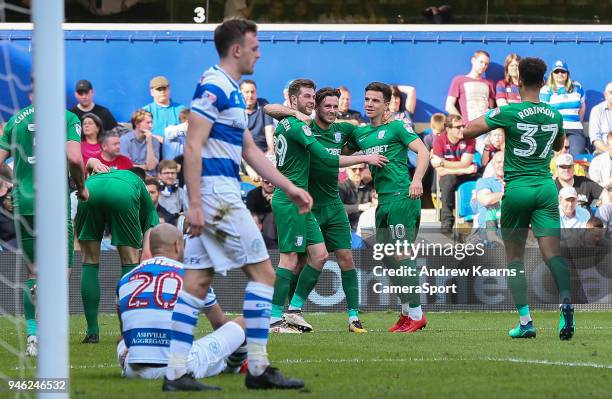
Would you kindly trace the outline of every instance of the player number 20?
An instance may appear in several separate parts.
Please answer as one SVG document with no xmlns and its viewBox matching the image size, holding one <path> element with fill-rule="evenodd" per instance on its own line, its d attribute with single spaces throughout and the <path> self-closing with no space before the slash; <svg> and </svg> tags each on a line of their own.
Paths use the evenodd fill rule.
<svg viewBox="0 0 612 399">
<path fill-rule="evenodd" d="M 174 272 L 167 272 L 154 276 L 151 273 L 143 272 L 141 273 L 136 273 L 130 277 L 130 281 L 140 280 L 142 281 L 131 295 L 128 301 L 128 308 L 132 309 L 137 308 L 145 307 L 149 305 L 149 300 L 143 298 L 139 298 L 140 294 L 144 292 L 147 288 L 153 285 L 153 299 L 155 304 L 159 307 L 165 309 L 173 308 L 178 298 L 178 294 L 182 285 L 182 279 L 180 275 Z M 164 285 L 171 280 L 175 280 L 175 289 L 169 299 L 164 299 Z"/>
<path fill-rule="evenodd" d="M 521 123 L 517 123 L 516 128 L 523 132 L 520 138 L 521 142 L 527 145 L 527 148 L 522 149 L 514 148 L 514 154 L 520 157 L 530 157 L 537 151 L 537 142 L 533 136 L 540 130 L 546 133 L 550 133 L 550 136 L 544 149 L 538 156 L 540 158 L 546 158 L 557 135 L 558 129 L 558 124 L 537 125 Z"/>
</svg>

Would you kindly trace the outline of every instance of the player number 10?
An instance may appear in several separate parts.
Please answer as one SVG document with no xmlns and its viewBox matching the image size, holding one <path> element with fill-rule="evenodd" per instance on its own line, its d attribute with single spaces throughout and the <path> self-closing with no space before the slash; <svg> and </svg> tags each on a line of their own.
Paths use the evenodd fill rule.
<svg viewBox="0 0 612 399">
<path fill-rule="evenodd" d="M 400 239 L 405 238 L 406 232 L 405 226 L 402 224 L 399 224 L 395 225 L 389 225 L 389 228 L 391 233 L 392 239 Z"/>
</svg>

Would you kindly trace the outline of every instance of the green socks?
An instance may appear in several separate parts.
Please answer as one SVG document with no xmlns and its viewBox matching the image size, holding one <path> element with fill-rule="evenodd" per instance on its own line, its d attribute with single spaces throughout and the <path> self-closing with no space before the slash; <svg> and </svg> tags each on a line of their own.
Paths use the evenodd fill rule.
<svg viewBox="0 0 612 399">
<path fill-rule="evenodd" d="M 514 301 L 515 307 L 519 310 L 522 308 L 526 308 L 528 303 L 527 290 L 527 281 L 524 270 L 524 266 L 522 262 L 518 261 L 513 261 L 508 263 L 507 267 L 510 271 L 514 271 L 513 276 L 512 275 L 508 277 L 508 281 Z"/>
<path fill-rule="evenodd" d="M 278 266 L 276 269 L 276 278 L 274 286 L 274 291 L 272 301 L 271 317 L 279 319 L 282 318 L 285 304 L 288 297 L 288 293 L 290 289 L 291 282 L 294 275 L 292 271 Z"/>
<path fill-rule="evenodd" d="M 302 271 L 299 276 L 299 277 L 295 293 L 291 300 L 289 308 L 290 310 L 297 309 L 301 309 L 305 300 L 307 299 L 309 294 L 315 286 L 319 278 L 321 271 L 307 264 Z"/>
<path fill-rule="evenodd" d="M 137 264 L 123 264 L 122 267 L 122 276 L 123 276 L 128 273 L 137 266 L 139 265 Z"/>
<path fill-rule="evenodd" d="M 293 298 L 294 295 L 296 290 L 299 277 L 299 274 L 292 274 L 292 276 L 291 280 L 288 294 L 288 298 Z"/>
<path fill-rule="evenodd" d="M 358 318 L 359 300 L 359 294 L 357 274 L 356 269 L 351 269 L 353 270 L 341 271 L 342 285 L 346 298 L 348 313 L 349 318 Z"/>
<path fill-rule="evenodd" d="M 570 274 L 568 266 L 565 258 L 561 256 L 556 256 L 551 258 L 549 263 L 549 267 L 552 273 L 559 292 L 560 304 L 567 304 L 571 303 L 571 281 Z"/>
<path fill-rule="evenodd" d="M 35 335 L 37 334 L 36 311 L 35 305 L 30 291 L 37 281 L 36 279 L 27 279 L 25 283 L 26 288 L 24 288 L 23 295 L 23 300 L 24 314 L 26 321 L 26 336 Z"/>
<path fill-rule="evenodd" d="M 87 335 L 99 334 L 99 328 L 97 319 L 100 297 L 100 288 L 98 274 L 99 268 L 99 264 L 91 264 L 83 263 L 82 267 L 81 282 L 81 293 L 87 325 Z"/>
</svg>

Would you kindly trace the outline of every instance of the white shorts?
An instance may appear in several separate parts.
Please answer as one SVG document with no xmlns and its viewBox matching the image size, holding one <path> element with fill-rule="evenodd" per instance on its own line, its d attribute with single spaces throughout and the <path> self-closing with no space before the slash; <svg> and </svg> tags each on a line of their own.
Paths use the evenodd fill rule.
<svg viewBox="0 0 612 399">
<path fill-rule="evenodd" d="M 204 378 L 220 374 L 226 368 L 226 359 L 241 346 L 245 339 L 245 332 L 237 323 L 230 321 L 212 333 L 202 338 L 195 341 L 188 356 L 187 365 L 187 372 L 193 374 L 195 378 Z M 129 353 L 125 360 L 122 376 L 129 378 L 152 379 L 162 379 L 166 374 L 166 367 L 139 367 L 135 365 L 129 365 Z M 122 352 L 128 349 L 122 339 L 117 346 L 118 360 Z"/>
<path fill-rule="evenodd" d="M 201 195 L 205 220 L 204 232 L 198 237 L 188 238 L 185 246 L 184 269 L 199 269 L 214 268 L 215 272 L 224 274 L 229 270 L 242 267 L 247 264 L 258 263 L 270 258 L 262 236 L 250 212 L 245 206 L 239 193 L 229 192 L 224 193 L 211 192 Z"/>
</svg>

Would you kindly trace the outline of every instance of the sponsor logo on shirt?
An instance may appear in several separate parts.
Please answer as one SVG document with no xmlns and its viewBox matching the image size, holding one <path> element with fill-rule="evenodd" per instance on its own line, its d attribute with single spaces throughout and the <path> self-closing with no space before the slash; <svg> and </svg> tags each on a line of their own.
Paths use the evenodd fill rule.
<svg viewBox="0 0 612 399">
<path fill-rule="evenodd" d="M 217 99 L 216 95 L 209 91 L 204 91 L 203 95 L 203 99 L 205 98 L 209 100 L 212 103 L 214 103 Z"/>
</svg>

